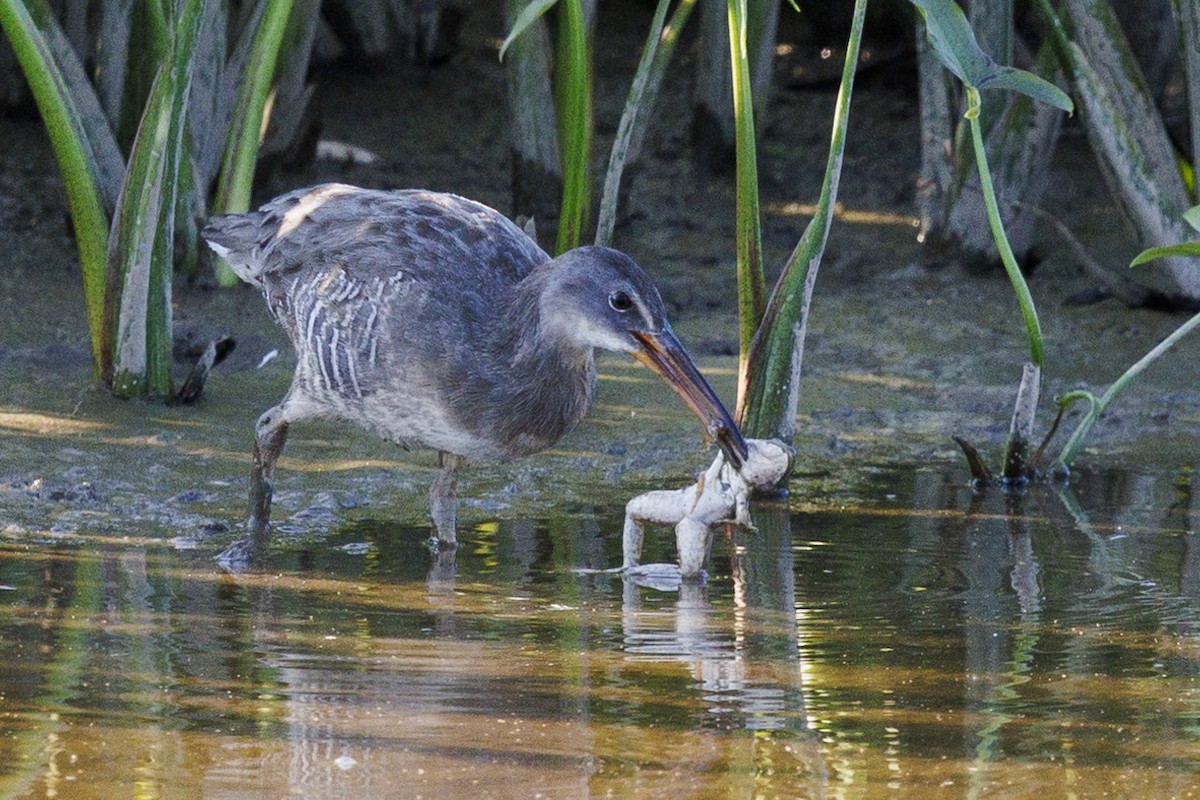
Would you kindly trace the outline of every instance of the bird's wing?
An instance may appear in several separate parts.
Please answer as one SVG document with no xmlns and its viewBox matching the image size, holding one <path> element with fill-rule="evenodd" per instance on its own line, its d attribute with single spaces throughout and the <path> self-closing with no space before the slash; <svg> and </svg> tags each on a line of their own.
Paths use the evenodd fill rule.
<svg viewBox="0 0 1200 800">
<path fill-rule="evenodd" d="M 549 256 L 515 224 L 488 206 L 453 195 L 418 190 L 374 191 L 335 183 L 284 194 L 251 213 L 215 218 L 204 231 L 205 239 L 248 281 L 262 288 L 272 315 L 287 329 L 299 353 L 311 352 L 332 386 L 354 369 L 358 385 L 342 390 L 360 394 L 388 360 L 388 379 L 403 380 L 425 360 L 438 362 L 472 356 L 457 345 L 483 338 L 512 287 Z"/>
<path fill-rule="evenodd" d="M 253 212 L 213 218 L 203 232 L 212 248 L 232 263 L 246 281 L 260 285 L 264 275 L 304 270 L 321 261 L 340 260 L 345 268 L 364 275 L 405 271 L 413 279 L 439 280 L 449 269 L 460 283 L 485 284 L 497 290 L 514 284 L 550 257 L 523 231 L 493 208 L 455 195 L 418 190 L 390 191 L 367 190 L 342 184 L 327 184 L 284 194 Z"/>
</svg>

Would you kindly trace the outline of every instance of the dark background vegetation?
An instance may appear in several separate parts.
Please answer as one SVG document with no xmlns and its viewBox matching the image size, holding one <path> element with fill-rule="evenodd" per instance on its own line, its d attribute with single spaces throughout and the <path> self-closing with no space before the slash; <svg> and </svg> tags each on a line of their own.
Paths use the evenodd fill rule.
<svg viewBox="0 0 1200 800">
<path fill-rule="evenodd" d="M 1021 330 L 1010 290 L 997 266 L 962 256 L 950 241 L 920 243 L 916 188 L 922 172 L 913 17 L 904 4 L 875 2 L 855 91 L 839 205 L 814 304 L 802 414 L 825 408 L 801 436 L 834 454 L 856 447 L 846 427 L 894 430 L 910 412 L 917 442 L 875 441 L 876 452 L 950 452 L 949 431 L 998 438 L 1022 357 Z M 424 16 L 388 18 L 388 36 L 367 41 L 347 20 L 347 4 L 326 3 L 310 76 L 315 93 L 296 135 L 266 147 L 255 195 L 257 201 L 289 188 L 329 180 L 388 187 L 426 187 L 468 195 L 515 215 L 526 211 L 513 203 L 513 161 L 507 68 L 496 56 L 507 26 L 499 4 L 423 4 Z M 615 244 L 633 254 L 658 280 L 685 342 L 698 355 L 731 355 L 737 347 L 733 274 L 734 201 L 728 150 L 698 143 L 696 72 L 700 58 L 699 25 L 692 24 L 667 75 L 641 157 L 630 171 Z M 770 97 L 762 113 L 759 152 L 766 262 L 769 278 L 804 230 L 820 185 L 841 59 L 845 19 L 793 10 L 782 6 Z M 1108 298 L 1109 290 L 1058 232 L 1039 225 L 1024 259 L 1058 361 L 1046 394 L 1081 385 L 1102 387 L 1183 319 L 1133 308 Z M 13 267 L 50 273 L 66 295 L 75 265 L 58 181 L 31 107 L 10 64 L 4 71 L 4 152 L 0 154 L 0 232 Z M 1067 119 L 1047 176 L 1044 206 L 1108 269 L 1121 272 L 1140 247 L 1109 197 L 1077 118 Z M 595 170 L 601 171 L 652 11 L 649 2 L 600 3 L 595 23 Z M 1193 427 L 1198 424 L 1187 364 L 1190 350 L 1159 369 L 1167 384 L 1150 384 L 1127 410 L 1136 430 L 1154 433 L 1166 422 Z M 193 289 L 182 287 L 176 303 L 181 333 L 201 341 L 213 331 L 231 332 L 245 343 L 231 366 L 250 365 L 261 352 L 249 345 L 257 334 L 239 330 L 258 310 L 252 297 L 232 320 L 226 307 L 211 312 L 204 272 Z M 317 152 L 317 141 L 349 142 L 378 156 L 369 164 Z M 65 300 L 50 316 L 60 321 L 83 311 Z M 540 237 L 546 247 L 553 239 L 552 226 L 538 217 Z M 40 331 L 45 319 L 24 325 L 23 337 Z M 1100 305 L 1075 306 L 1080 299 L 1101 300 Z M 1125 434 L 1109 427 L 1110 443 Z"/>
</svg>

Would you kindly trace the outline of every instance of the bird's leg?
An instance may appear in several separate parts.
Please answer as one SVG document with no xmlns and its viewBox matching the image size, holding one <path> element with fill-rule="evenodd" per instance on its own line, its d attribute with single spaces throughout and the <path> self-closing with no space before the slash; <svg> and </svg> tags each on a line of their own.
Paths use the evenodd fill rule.
<svg viewBox="0 0 1200 800">
<path fill-rule="evenodd" d="M 228 565 L 243 565 L 261 558 L 265 553 L 269 537 L 269 521 L 273 492 L 274 466 L 286 442 L 288 427 L 287 418 L 281 405 L 264 412 L 256 424 L 251 474 L 249 482 L 248 509 L 246 524 L 246 535 L 232 544 L 217 557 L 219 562 Z"/>
<path fill-rule="evenodd" d="M 438 549 L 452 549 L 457 546 L 456 531 L 456 491 L 458 470 L 466 461 L 460 456 L 445 452 L 439 452 L 439 471 L 432 484 L 429 493 L 430 513 L 437 536 L 431 538 L 431 545 Z"/>
<path fill-rule="evenodd" d="M 263 414 L 256 423 L 256 433 L 253 454 L 253 462 L 250 478 L 247 531 L 253 534 L 265 533 L 268 528 L 273 493 L 274 473 L 275 464 L 285 445 L 288 431 L 288 421 L 278 406 Z"/>
</svg>

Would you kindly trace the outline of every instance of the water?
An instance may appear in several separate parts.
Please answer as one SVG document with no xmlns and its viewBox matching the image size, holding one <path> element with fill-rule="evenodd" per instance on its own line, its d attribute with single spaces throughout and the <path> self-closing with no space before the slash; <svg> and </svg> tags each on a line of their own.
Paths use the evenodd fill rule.
<svg viewBox="0 0 1200 800">
<path fill-rule="evenodd" d="M 1200 795 L 1200 554 L 1191 473 L 1078 475 L 1068 491 L 1038 490 L 1022 498 L 971 495 L 958 468 L 884 468 L 865 472 L 850 505 L 758 504 L 756 532 L 717 538 L 709 584 L 670 595 L 626 585 L 617 577 L 573 572 L 620 563 L 620 507 L 610 506 L 539 519 L 484 521 L 465 533 L 457 555 L 437 561 L 421 546 L 428 528 L 395 524 L 373 511 L 347 515 L 328 537 L 279 549 L 265 572 L 242 577 L 219 572 L 207 551 L 186 550 L 169 538 L 9 531 L 0 551 L 0 797 L 782 797 L 1194 797 Z M 669 531 L 648 537 L 649 557 L 670 558 Z"/>
<path fill-rule="evenodd" d="M 1118 402 L 1095 430 L 1068 492 L 1039 489 L 1022 498 L 974 497 L 948 433 L 966 435 L 996 459 L 1024 352 L 1002 276 L 983 284 L 911 270 L 820 299 L 810 333 L 797 443 L 802 465 L 788 506 L 756 504 L 757 532 L 717 537 L 708 586 L 666 595 L 579 570 L 619 565 L 622 503 L 639 490 L 679 486 L 705 464 L 696 423 L 660 383 L 625 358 L 603 358 L 597 407 L 554 451 L 508 465 L 467 469 L 460 484 L 463 545 L 451 563 L 426 551 L 425 492 L 435 463 L 429 454 L 406 454 L 359 431 L 329 425 L 298 426 L 280 462 L 274 517 L 281 544 L 264 573 L 228 576 L 211 559 L 238 533 L 254 419 L 286 392 L 291 370 L 285 343 L 252 293 L 191 293 L 179 307 L 236 331 L 239 351 L 216 371 L 198 408 L 116 402 L 90 389 L 78 280 L 19 266 L 0 272 L 0 293 L 17 313 L 0 319 L 0 798 L 510 798 L 1200 798 L 1200 556 L 1194 467 L 1200 447 L 1200 408 L 1186 345 Z M 1168 317 L 1096 307 L 1080 318 L 1055 313 L 1046 325 L 1057 356 L 1045 398 L 1087 382 L 1099 390 L 1179 323 Z M 701 359 L 721 396 L 733 396 L 732 359 Z M 673 559 L 670 532 L 656 529 L 646 539 L 648 560 Z M 701 313 L 678 326 L 686 342 L 701 340 L 716 325 Z M 54 261 L 39 248 L 23 258 Z M 256 368 L 277 347 L 285 355 Z"/>
</svg>

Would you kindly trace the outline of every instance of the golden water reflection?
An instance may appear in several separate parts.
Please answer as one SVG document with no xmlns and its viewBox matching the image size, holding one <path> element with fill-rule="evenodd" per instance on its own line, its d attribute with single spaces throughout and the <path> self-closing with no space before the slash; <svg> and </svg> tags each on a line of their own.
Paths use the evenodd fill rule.
<svg viewBox="0 0 1200 800">
<path fill-rule="evenodd" d="M 433 560 L 420 544 L 428 532 L 370 519 L 347 524 L 324 541 L 282 549 L 263 573 L 237 577 L 216 571 L 206 553 L 174 550 L 147 537 L 13 535 L 0 540 L 0 797 L 436 797 L 440 798 L 679 797 L 1192 797 L 1200 788 L 1200 549 L 1196 543 L 1197 503 L 1178 476 L 1084 476 L 1070 492 L 1037 491 L 1023 498 L 972 497 L 958 476 L 927 469 L 878 474 L 861 494 L 886 489 L 876 505 L 799 511 L 760 502 L 754 532 L 733 532 L 717 544 L 710 584 L 667 595 L 573 569 L 619 564 L 619 508 L 539 522 L 502 520 L 478 526 L 457 553 Z M 669 536 L 660 531 L 649 544 L 652 557 L 669 557 Z"/>
</svg>

